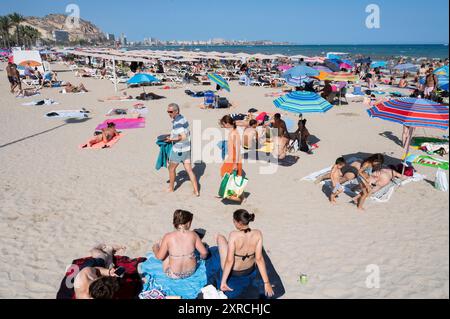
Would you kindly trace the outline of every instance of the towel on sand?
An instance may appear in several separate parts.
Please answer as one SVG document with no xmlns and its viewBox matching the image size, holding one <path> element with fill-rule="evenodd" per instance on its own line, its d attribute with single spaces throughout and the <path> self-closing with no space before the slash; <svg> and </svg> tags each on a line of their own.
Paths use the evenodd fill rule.
<svg viewBox="0 0 450 319">
<path fill-rule="evenodd" d="M 230 276 L 227 281 L 228 286 L 234 290 L 224 294 L 230 299 L 266 299 L 264 287 L 264 283 L 257 267 L 255 267 L 255 270 L 247 276 L 242 276 L 238 277 L 234 276 Z M 212 285 L 218 289 L 220 289 L 220 287 L 222 272 L 218 247 L 210 247 L 210 256 L 206 261 L 206 269 L 208 280 L 208 285 Z M 279 276 L 276 272 L 265 251 L 263 251 L 264 258 L 266 265 L 268 276 L 271 283 L 273 285 L 274 295 L 271 299 L 275 299 L 281 297 L 285 292 L 283 285 Z"/>
<path fill-rule="evenodd" d="M 414 164 L 416 164 L 429 167 L 440 168 L 444 170 L 449 170 L 449 163 L 447 160 L 436 158 L 431 156 L 423 155 L 409 154 L 406 158 L 406 162 Z"/>
<path fill-rule="evenodd" d="M 207 281 L 205 264 L 204 260 L 200 260 L 196 271 L 193 275 L 185 279 L 170 279 L 163 271 L 162 262 L 154 257 L 153 253 L 149 253 L 145 262 L 139 265 L 139 272 L 145 279 L 145 283 L 142 292 L 149 291 L 156 289 L 161 292 L 166 296 L 179 296 L 183 299 L 196 299 L 202 288 L 206 285 Z"/>
<path fill-rule="evenodd" d="M 142 282 L 137 270 L 138 264 L 143 262 L 147 259 L 140 257 L 142 258 L 130 259 L 129 257 L 121 256 L 113 256 L 113 262 L 116 267 L 125 267 L 125 274 L 121 281 L 121 287 L 114 299 L 136 299 L 139 293 L 142 289 Z M 88 262 L 93 260 L 92 256 L 74 260 L 68 269 L 60 285 L 60 287 L 57 293 L 56 299 L 75 299 L 75 294 L 73 286 L 73 283 L 77 273 L 86 266 L 89 265 Z"/>
<path fill-rule="evenodd" d="M 88 118 L 90 112 L 85 110 L 86 109 L 81 109 L 77 110 L 63 110 L 51 111 L 45 114 L 45 117 L 50 118 Z"/>
<path fill-rule="evenodd" d="M 156 170 L 160 170 L 162 167 L 166 167 L 168 166 L 169 158 L 172 148 L 172 143 L 165 143 L 167 142 L 161 140 L 157 140 L 156 144 L 158 145 L 160 149 L 156 163 L 155 168 Z"/>
<path fill-rule="evenodd" d="M 59 103 L 53 100 L 49 99 L 46 99 L 42 100 L 37 100 L 25 103 L 22 103 L 22 106 L 29 106 L 46 105 L 54 105 L 59 104 Z"/>
<path fill-rule="evenodd" d="M 118 119 L 114 119 L 106 120 L 102 123 L 97 126 L 95 130 L 100 130 L 104 128 L 106 128 L 108 123 L 114 123 L 117 130 L 118 129 L 130 129 L 145 128 L 145 118 L 122 118 Z"/>
<path fill-rule="evenodd" d="M 96 149 L 96 150 L 105 148 L 109 148 L 116 144 L 123 136 L 124 134 L 123 135 L 122 133 L 117 136 L 116 136 L 108 142 L 106 143 L 102 142 L 104 141 L 95 144 L 90 147 L 89 146 L 85 147 L 82 146 L 87 145 L 88 145 L 89 141 L 93 138 L 91 138 L 83 144 L 79 145 L 79 149 Z"/>
</svg>

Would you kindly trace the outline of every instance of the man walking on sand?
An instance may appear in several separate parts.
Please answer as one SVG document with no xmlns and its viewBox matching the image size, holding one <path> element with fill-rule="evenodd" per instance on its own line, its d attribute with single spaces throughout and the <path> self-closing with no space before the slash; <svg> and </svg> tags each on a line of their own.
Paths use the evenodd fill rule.
<svg viewBox="0 0 450 319">
<path fill-rule="evenodd" d="M 169 156 L 169 187 L 168 192 L 173 192 L 176 174 L 176 170 L 179 164 L 183 163 L 185 169 L 193 186 L 195 196 L 200 196 L 198 186 L 197 179 L 193 171 L 191 161 L 191 146 L 189 124 L 185 118 L 180 113 L 180 109 L 178 105 L 174 103 L 168 105 L 167 112 L 172 120 L 173 127 L 170 135 L 165 141 L 173 144 L 171 153 Z"/>
</svg>

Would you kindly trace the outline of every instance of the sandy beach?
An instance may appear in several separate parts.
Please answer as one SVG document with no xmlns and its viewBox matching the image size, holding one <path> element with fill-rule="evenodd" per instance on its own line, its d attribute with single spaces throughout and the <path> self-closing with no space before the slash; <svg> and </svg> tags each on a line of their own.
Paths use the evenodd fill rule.
<svg viewBox="0 0 450 319">
<path fill-rule="evenodd" d="M 149 110 L 144 129 L 127 130 L 124 137 L 109 150 L 81 150 L 77 147 L 91 137 L 97 125 L 106 119 L 105 113 L 113 107 L 131 107 L 135 102 L 98 102 L 98 99 L 115 94 L 113 84 L 108 80 L 77 78 L 61 64 L 52 64 L 60 79 L 77 84 L 83 82 L 90 92 L 78 95 L 59 94 L 57 89 L 44 88 L 39 97 L 19 99 L 10 94 L 5 72 L 0 83 L 0 175 L 0 236 L 2 244 L 0 258 L 0 298 L 54 298 L 66 268 L 72 260 L 86 255 L 91 247 L 102 242 L 127 245 L 126 255 L 132 257 L 144 256 L 161 236 L 172 229 L 172 211 L 181 208 L 195 213 L 193 227 L 206 229 L 205 242 L 214 247 L 214 234 L 227 234 L 233 229 L 232 212 L 240 206 L 223 204 L 216 196 L 220 182 L 219 163 L 197 163 L 195 169 L 201 185 L 201 197 L 195 198 L 188 179 L 172 194 L 166 193 L 168 174 L 166 169 L 154 170 L 159 149 L 155 143 L 157 136 L 170 132 L 171 124 L 166 112 L 167 105 L 172 102 L 179 103 L 182 114 L 191 122 L 201 120 L 202 128 L 217 127 L 218 119 L 228 113 L 246 112 L 251 106 L 261 111 L 276 112 L 272 98 L 264 95 L 278 90 L 265 88 L 240 86 L 236 81 L 231 82 L 231 93 L 223 93 L 235 106 L 230 110 L 204 110 L 199 107 L 204 100 L 187 96 L 183 91 L 188 88 L 196 90 L 213 88 L 184 86 L 177 89 L 163 90 L 156 87 L 146 87 L 146 91 L 165 96 L 165 99 L 144 102 Z M 301 179 L 311 173 L 330 166 L 340 155 L 382 153 L 398 159 L 404 154 L 394 138 L 387 138 L 379 133 L 391 132 L 394 137 L 401 138 L 401 125 L 368 117 L 365 105 L 356 102 L 334 108 L 325 114 L 307 115 L 309 132 L 320 140 L 319 147 L 312 156 L 299 152 L 300 160 L 290 167 L 279 167 L 274 175 L 259 175 L 260 164 L 243 163 L 249 179 L 248 197 L 241 207 L 257 215 L 253 227 L 263 231 L 265 249 L 285 287 L 285 298 L 449 298 L 449 194 L 434 189 L 435 169 L 422 166 L 414 166 L 427 179 L 398 188 L 388 203 L 368 202 L 365 213 L 359 212 L 347 196 L 341 195 L 336 206 L 330 204 L 321 186 Z M 44 114 L 53 110 L 82 108 L 90 109 L 92 116 L 87 120 L 66 122 L 61 119 L 44 118 Z M 366 286 L 370 265 L 378 265 L 380 273 L 380 287 L 371 289 Z M 23 102 L 50 97 L 61 104 L 51 106 L 21 106 Z M 442 130 L 418 129 L 416 135 L 442 136 Z M 298 279 L 300 274 L 308 275 L 308 282 L 302 285 Z M 142 88 L 127 89 L 130 94 L 138 95 Z M 280 112 L 293 119 L 294 115 Z"/>
</svg>

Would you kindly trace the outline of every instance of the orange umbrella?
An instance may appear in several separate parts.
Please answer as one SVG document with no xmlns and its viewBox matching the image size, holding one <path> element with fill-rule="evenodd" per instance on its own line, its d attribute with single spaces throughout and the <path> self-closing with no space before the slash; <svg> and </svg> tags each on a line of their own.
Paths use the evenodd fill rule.
<svg viewBox="0 0 450 319">
<path fill-rule="evenodd" d="M 37 67 L 43 65 L 39 62 L 34 60 L 26 60 L 19 63 L 20 66 Z"/>
</svg>

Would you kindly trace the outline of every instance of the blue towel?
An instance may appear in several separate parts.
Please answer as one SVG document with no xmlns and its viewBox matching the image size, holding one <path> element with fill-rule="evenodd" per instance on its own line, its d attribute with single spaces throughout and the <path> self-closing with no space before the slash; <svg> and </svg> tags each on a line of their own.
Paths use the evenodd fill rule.
<svg viewBox="0 0 450 319">
<path fill-rule="evenodd" d="M 226 155 L 228 152 L 227 146 L 228 148 L 227 141 L 225 140 L 218 142 L 218 146 L 221 150 L 221 151 L 222 160 L 225 160 Z"/>
<path fill-rule="evenodd" d="M 227 285 L 234 290 L 230 292 L 225 292 L 225 295 L 230 299 L 268 299 L 265 295 L 264 284 L 258 269 L 256 266 L 255 270 L 247 276 L 235 277 L 230 276 L 227 281 Z M 212 285 L 219 289 L 220 287 L 222 272 L 218 247 L 209 247 L 210 256 L 206 261 L 206 271 L 208 279 L 208 285 Z M 276 272 L 270 260 L 263 249 L 263 254 L 269 279 L 272 285 L 274 285 L 273 289 L 275 294 L 272 298 L 273 299 L 281 297 L 286 292 L 279 276 Z"/>
<path fill-rule="evenodd" d="M 164 141 L 157 140 L 156 144 L 160 147 L 160 151 L 157 159 L 155 167 L 157 171 L 163 167 L 167 167 L 168 166 L 169 158 L 172 148 L 172 143 L 167 143 Z"/>
<path fill-rule="evenodd" d="M 204 260 L 200 260 L 196 272 L 191 277 L 184 279 L 171 279 L 163 272 L 162 261 L 155 258 L 153 253 L 149 253 L 145 262 L 140 265 L 140 271 L 143 276 L 145 276 L 146 282 L 143 287 L 143 291 L 149 291 L 153 289 L 157 289 L 167 296 L 179 296 L 183 299 L 196 299 L 202 288 L 206 286 L 207 280 L 205 264 Z"/>
</svg>

